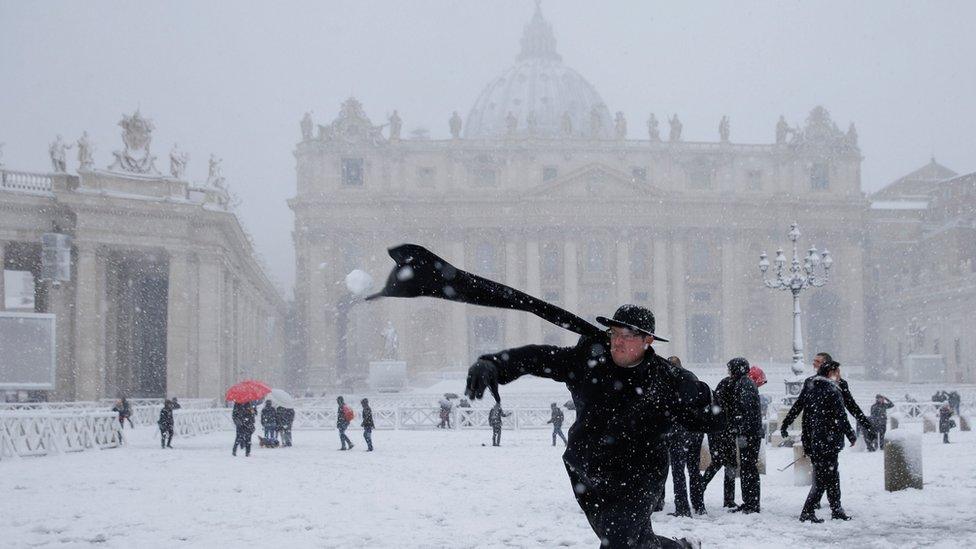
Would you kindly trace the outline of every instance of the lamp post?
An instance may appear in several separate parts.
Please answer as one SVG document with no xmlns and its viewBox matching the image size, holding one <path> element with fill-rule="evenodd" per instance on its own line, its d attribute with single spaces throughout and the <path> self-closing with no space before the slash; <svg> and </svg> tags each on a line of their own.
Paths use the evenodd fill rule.
<svg viewBox="0 0 976 549">
<path fill-rule="evenodd" d="M 348 338 L 349 315 L 353 306 L 361 302 L 372 286 L 373 280 L 369 274 L 356 268 L 345 276 L 345 282 L 347 293 L 343 294 L 336 303 L 335 316 L 335 324 L 337 340 L 336 351 L 336 381 L 338 386 L 345 390 L 354 390 L 352 386 L 355 382 L 355 376 L 351 375 L 348 366 Z"/>
<path fill-rule="evenodd" d="M 793 363 L 791 367 L 793 378 L 785 380 L 786 390 L 785 404 L 792 404 L 798 396 L 803 384 L 804 359 L 799 298 L 801 292 L 811 287 L 821 287 L 827 284 L 833 261 L 827 249 L 818 254 L 816 247 L 811 247 L 801 262 L 798 251 L 797 242 L 801 234 L 798 228 L 798 224 L 793 222 L 787 236 L 792 241 L 793 257 L 788 268 L 786 266 L 787 260 L 781 248 L 777 250 L 775 260 L 775 278 L 768 278 L 767 273 L 770 263 L 765 252 L 760 253 L 759 267 L 765 286 L 770 289 L 790 291 L 793 297 Z"/>
</svg>

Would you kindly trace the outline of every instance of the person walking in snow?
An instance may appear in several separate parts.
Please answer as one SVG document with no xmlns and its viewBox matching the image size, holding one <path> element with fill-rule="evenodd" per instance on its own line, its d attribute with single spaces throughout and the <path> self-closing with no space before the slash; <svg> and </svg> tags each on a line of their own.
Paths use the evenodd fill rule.
<svg viewBox="0 0 976 549">
<path fill-rule="evenodd" d="M 703 492 L 719 470 L 723 470 L 723 508 L 736 509 L 740 506 L 735 501 L 736 478 L 738 469 L 738 457 L 736 449 L 735 436 L 726 422 L 723 430 L 707 433 L 710 458 L 710 463 L 702 475 L 702 490 Z M 732 397 L 731 378 L 727 376 L 719 382 L 714 392 L 714 403 L 719 409 L 726 411 L 732 408 L 730 401 Z"/>
<path fill-rule="evenodd" d="M 951 405 L 947 403 L 940 408 L 939 415 L 939 432 L 943 434 L 943 443 L 947 444 L 950 442 L 948 436 L 951 428 L 955 427 L 955 421 L 951 419 L 953 414 L 953 411 Z"/>
<path fill-rule="evenodd" d="M 451 429 L 451 425 L 450 418 L 453 405 L 446 396 L 439 401 L 439 417 L 440 421 L 438 428 L 447 429 Z"/>
<path fill-rule="evenodd" d="M 161 446 L 163 449 L 168 448 L 172 448 L 171 444 L 174 432 L 174 426 L 173 405 L 171 400 L 165 400 L 157 422 L 161 435 Z"/>
<path fill-rule="evenodd" d="M 372 410 L 366 397 L 361 400 L 362 410 L 362 420 L 363 436 L 367 444 L 367 451 L 373 451 L 373 446 L 371 434 L 375 427 Z"/>
<path fill-rule="evenodd" d="M 128 420 L 130 427 L 134 428 L 131 418 L 132 412 L 132 408 L 130 402 L 124 397 L 122 397 L 116 401 L 115 405 L 111 410 L 117 412 L 119 421 L 121 428 L 124 428 L 125 421 Z"/>
<path fill-rule="evenodd" d="M 825 491 L 832 511 L 832 519 L 851 520 L 842 507 L 838 459 L 839 452 L 843 449 L 845 435 L 852 447 L 856 441 L 856 435 L 847 418 L 839 384 L 841 377 L 840 364 L 832 360 L 821 365 L 816 376 L 805 381 L 803 390 L 806 394 L 799 410 L 794 406 L 784 420 L 780 431 L 785 439 L 788 435 L 787 430 L 798 414 L 802 412 L 802 430 L 801 437 L 804 453 L 810 458 L 813 468 L 814 480 L 799 517 L 800 521 L 819 523 L 824 521 L 816 516 L 815 510 Z"/>
<path fill-rule="evenodd" d="M 341 445 L 340 451 L 350 450 L 355 446 L 346 434 L 346 430 L 354 418 L 354 412 L 349 406 L 345 404 L 342 396 L 338 396 L 337 399 L 338 408 L 337 413 L 337 427 L 339 434 Z"/>
<path fill-rule="evenodd" d="M 551 418 L 547 423 L 553 424 L 552 441 L 552 446 L 556 446 L 557 436 L 562 439 L 563 443 L 569 445 L 566 438 L 562 431 L 562 424 L 564 420 L 564 415 L 557 403 L 553 402 L 551 405 Z"/>
<path fill-rule="evenodd" d="M 889 399 L 881 394 L 877 394 L 875 403 L 870 407 L 870 418 L 874 428 L 875 437 L 868 437 L 866 442 L 868 451 L 874 451 L 876 447 L 880 449 L 884 448 L 887 423 L 887 410 L 894 407 L 893 402 Z"/>
<path fill-rule="evenodd" d="M 674 424 L 668 436 L 668 444 L 675 505 L 675 511 L 671 516 L 678 516 L 691 517 L 692 507 L 697 515 L 705 515 L 702 480 L 700 472 L 700 460 L 701 448 L 704 434 L 690 431 L 679 424 Z M 671 356 L 667 360 L 677 367 L 683 366 L 678 356 Z M 688 498 L 689 488 L 691 495 L 691 506 Z M 687 469 L 687 483 L 685 474 Z"/>
<path fill-rule="evenodd" d="M 271 400 L 267 400 L 264 407 L 261 411 L 260 419 L 264 434 L 265 444 L 270 447 L 277 446 L 277 412 Z"/>
<path fill-rule="evenodd" d="M 235 403 L 232 412 L 232 418 L 235 425 L 235 442 L 232 451 L 232 455 L 236 456 L 237 449 L 241 448 L 245 450 L 245 456 L 249 456 L 251 451 L 251 438 L 255 429 L 255 420 L 256 412 L 253 403 Z"/>
</svg>

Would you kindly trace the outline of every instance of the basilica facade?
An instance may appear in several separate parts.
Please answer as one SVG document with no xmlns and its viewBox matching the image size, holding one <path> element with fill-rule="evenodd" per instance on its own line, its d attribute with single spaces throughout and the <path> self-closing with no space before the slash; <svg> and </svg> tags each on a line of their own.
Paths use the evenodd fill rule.
<svg viewBox="0 0 976 549">
<path fill-rule="evenodd" d="M 358 304 L 341 281 L 353 269 L 367 270 L 381 284 L 392 265 L 385 249 L 404 242 L 422 244 L 460 268 L 513 286 L 589 318 L 611 314 L 620 303 L 638 303 L 654 310 L 659 332 L 672 340 L 659 352 L 679 355 L 688 364 L 712 365 L 742 354 L 760 363 L 788 362 L 792 336 L 790 294 L 764 288 L 757 264 L 761 253 L 787 247 L 790 222 L 800 223 L 800 261 L 812 245 L 828 248 L 835 261 L 828 285 L 803 296 L 807 349 L 828 349 L 846 363 L 865 365 L 865 237 L 869 208 L 860 183 L 861 157 L 853 124 L 844 132 L 819 105 L 800 126 L 771 119 L 769 143 L 736 143 L 727 118 L 719 122 L 716 142 L 686 141 L 678 115 L 646 118 L 644 138 L 632 139 L 625 113 L 613 113 L 590 82 L 562 62 L 551 27 L 538 10 L 526 26 L 515 63 L 488 83 L 464 119 L 457 112 L 447 118 L 450 139 L 431 139 L 422 134 L 400 135 L 403 123 L 397 111 L 380 125 L 354 97 L 344 101 L 335 119 L 317 124 L 307 115 L 301 122 L 302 139 L 296 146 L 297 192 L 289 204 L 295 214 L 296 311 L 302 331 L 305 383 L 316 389 L 361 379 L 367 363 L 382 354 L 382 330 L 390 321 L 400 335 L 399 355 L 412 373 L 434 370 L 462 370 L 481 353 L 528 343 L 572 344 L 573 334 L 525 314 L 430 300 L 383 300 Z M 336 357 L 340 338 L 347 344 L 348 360 Z"/>
</svg>

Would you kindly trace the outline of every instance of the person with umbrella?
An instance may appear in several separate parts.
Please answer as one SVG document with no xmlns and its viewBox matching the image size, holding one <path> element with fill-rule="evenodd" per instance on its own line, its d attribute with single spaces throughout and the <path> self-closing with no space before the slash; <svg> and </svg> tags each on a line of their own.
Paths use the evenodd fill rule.
<svg viewBox="0 0 976 549">
<path fill-rule="evenodd" d="M 229 388 L 225 395 L 225 401 L 235 402 L 232 417 L 235 427 L 235 442 L 232 451 L 232 455 L 236 456 L 236 452 L 239 447 L 245 449 L 245 456 L 249 456 L 251 448 L 251 437 L 255 429 L 255 421 L 256 411 L 254 403 L 262 399 L 271 392 L 271 388 L 261 382 L 253 380 L 245 380 Z"/>
</svg>

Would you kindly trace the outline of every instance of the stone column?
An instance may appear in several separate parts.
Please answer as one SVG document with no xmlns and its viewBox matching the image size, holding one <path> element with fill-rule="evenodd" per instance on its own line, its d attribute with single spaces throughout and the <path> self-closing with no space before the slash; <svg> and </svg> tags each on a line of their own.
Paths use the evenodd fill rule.
<svg viewBox="0 0 976 549">
<path fill-rule="evenodd" d="M 189 392 L 190 346 L 190 317 L 193 307 L 187 254 L 182 251 L 174 251 L 169 254 L 168 296 L 167 309 L 167 355 L 166 390 L 167 396 L 187 396 Z"/>
<path fill-rule="evenodd" d="M 104 332 L 105 324 L 104 314 L 105 308 L 105 276 L 103 260 L 99 255 L 94 244 L 78 243 L 77 284 L 75 309 L 76 373 L 76 398 L 80 400 L 95 400 L 103 396 L 105 370 L 104 359 L 105 336 Z"/>
<path fill-rule="evenodd" d="M 633 302 L 630 262 L 630 255 L 629 244 L 625 241 L 618 241 L 616 247 L 616 275 L 617 305 Z"/>
<path fill-rule="evenodd" d="M 517 255 L 518 251 L 517 243 L 509 238 L 505 242 L 505 278 L 506 284 L 517 289 L 520 285 L 519 280 L 518 259 Z M 519 344 L 524 335 L 521 329 L 520 320 L 525 317 L 524 313 L 517 311 L 511 310 L 505 313 L 504 338 L 507 347 L 511 347 Z"/>
<path fill-rule="evenodd" d="M 197 328 L 198 369 L 196 373 L 197 387 L 189 389 L 199 397 L 213 397 L 219 400 L 223 397 L 221 382 L 221 370 L 222 358 L 221 335 L 223 328 L 223 310 L 221 301 L 223 290 L 223 275 L 219 257 L 215 254 L 200 255 L 198 271 L 198 290 L 196 310 L 198 329 Z"/>
<path fill-rule="evenodd" d="M 840 292 L 837 287 L 832 289 L 836 294 L 841 297 L 842 303 L 847 302 L 850 307 L 849 325 L 851 329 L 843 331 L 847 336 L 847 340 L 844 344 L 844 353 L 851 362 L 858 362 L 865 363 L 867 356 L 865 346 L 865 331 L 864 276 L 863 272 L 864 256 L 862 247 L 857 245 L 847 246 L 842 262 L 838 262 L 841 269 L 848 270 L 843 277 L 837 277 L 842 279 L 843 288 Z M 942 353 L 947 355 L 951 352 L 952 338 L 944 338 L 942 345 L 950 351 Z M 959 366 L 949 366 L 950 374 L 954 374 L 953 370 Z M 843 304 L 838 312 L 843 315 Z M 826 289 L 831 289 L 831 283 L 827 284 Z M 812 358 L 811 353 L 807 352 L 806 356 Z"/>
<path fill-rule="evenodd" d="M 677 355 L 684 361 L 691 360 L 688 356 L 688 349 L 695 343 L 688 341 L 688 333 L 686 319 L 686 280 L 684 243 L 676 238 L 673 243 L 672 277 L 673 319 L 672 323 L 673 329 L 671 333 L 674 339 L 671 345 Z"/>
<path fill-rule="evenodd" d="M 671 317 L 668 304 L 669 293 L 668 288 L 668 242 L 664 237 L 660 237 L 653 242 L 652 282 L 653 286 L 652 309 L 655 316 L 656 331 L 665 337 L 675 335 L 678 328 L 670 323 Z"/>
<path fill-rule="evenodd" d="M 5 251 L 6 241 L 0 240 L 0 311 L 5 311 L 5 305 L 6 301 L 5 296 L 5 278 L 4 274 L 5 262 Z"/>
<path fill-rule="evenodd" d="M 75 291 L 74 277 L 72 281 L 64 282 L 57 288 L 50 288 L 48 298 L 48 312 L 55 315 L 55 340 L 56 344 L 55 363 L 55 400 L 62 401 L 75 400 L 75 380 L 76 374 L 73 364 L 74 351 L 73 347 L 74 325 L 72 312 L 74 307 Z"/>
<path fill-rule="evenodd" d="M 529 240 L 526 244 L 526 281 L 527 293 L 533 296 L 541 299 L 540 249 L 540 245 L 538 240 Z M 534 315 L 530 315 L 526 317 L 526 330 L 527 338 L 531 341 L 541 343 L 542 339 L 542 319 Z"/>
<path fill-rule="evenodd" d="M 740 332 L 743 322 L 740 301 L 743 293 L 739 283 L 738 268 L 737 243 L 733 236 L 723 239 L 721 252 L 722 308 L 721 320 L 722 324 L 722 357 L 743 356 L 745 353 L 745 343 Z"/>
<path fill-rule="evenodd" d="M 564 244 L 564 308 L 569 311 L 574 312 L 578 311 L 579 305 L 579 284 L 577 252 L 577 243 L 571 240 L 567 240 Z M 565 330 L 563 336 L 566 344 L 573 344 L 578 336 Z"/>
<path fill-rule="evenodd" d="M 468 339 L 469 332 L 468 317 L 468 305 L 457 303 L 449 303 L 451 320 L 450 337 L 453 347 L 453 352 L 448 355 L 454 357 L 459 361 L 462 368 L 467 368 L 470 357 Z M 463 241 L 455 241 L 450 244 L 451 256 L 445 259 L 460 270 L 464 270 L 465 258 L 465 249 Z"/>
</svg>

